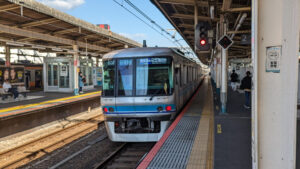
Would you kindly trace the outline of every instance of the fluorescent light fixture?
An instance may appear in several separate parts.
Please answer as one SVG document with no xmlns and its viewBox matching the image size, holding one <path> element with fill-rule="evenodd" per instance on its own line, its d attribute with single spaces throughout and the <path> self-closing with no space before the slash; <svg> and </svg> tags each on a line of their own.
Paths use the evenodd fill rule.
<svg viewBox="0 0 300 169">
<path fill-rule="evenodd" d="M 54 51 L 62 52 L 63 50 L 59 48 L 52 48 L 53 52 Z"/>
<path fill-rule="evenodd" d="M 6 45 L 16 46 L 23 47 L 24 45 L 24 44 L 13 42 L 6 42 Z"/>
<path fill-rule="evenodd" d="M 41 49 L 45 50 L 46 48 L 42 46 L 32 46 L 32 48 L 37 49 Z"/>
</svg>

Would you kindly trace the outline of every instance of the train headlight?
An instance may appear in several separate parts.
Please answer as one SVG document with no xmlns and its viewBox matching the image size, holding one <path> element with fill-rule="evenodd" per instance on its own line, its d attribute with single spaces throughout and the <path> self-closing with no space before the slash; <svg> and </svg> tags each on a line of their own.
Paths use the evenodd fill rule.
<svg viewBox="0 0 300 169">
<path fill-rule="evenodd" d="M 103 109 L 103 110 L 105 113 L 109 111 L 108 110 L 105 106 Z"/>
<path fill-rule="evenodd" d="M 109 112 L 114 112 L 114 110 L 111 106 L 109 109 Z"/>
<path fill-rule="evenodd" d="M 163 110 L 163 109 L 160 105 L 157 109 L 159 112 Z"/>
<path fill-rule="evenodd" d="M 172 107 L 170 106 L 166 106 L 165 110 L 166 108 L 166 111 L 171 111 L 172 109 Z"/>
</svg>

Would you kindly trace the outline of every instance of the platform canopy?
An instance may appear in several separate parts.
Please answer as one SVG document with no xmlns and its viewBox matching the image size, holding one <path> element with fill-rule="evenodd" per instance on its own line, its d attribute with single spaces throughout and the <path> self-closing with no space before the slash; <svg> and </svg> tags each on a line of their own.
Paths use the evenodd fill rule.
<svg viewBox="0 0 300 169">
<path fill-rule="evenodd" d="M 0 45 L 8 45 L 12 47 L 19 48 L 37 49 L 37 50 L 46 52 L 67 53 L 73 53 L 73 45 L 78 45 L 80 52 L 87 52 L 91 55 L 96 57 L 113 50 L 131 47 L 141 47 L 141 44 L 115 33 L 79 19 L 49 7 L 33 0 L 0 0 Z"/>
<path fill-rule="evenodd" d="M 229 55 L 228 59 L 235 58 L 247 58 L 251 57 L 251 48 L 250 44 L 241 43 L 241 38 L 249 37 L 251 31 L 251 0 L 151 0 L 156 6 L 165 16 L 169 21 L 181 35 L 191 48 L 194 49 L 195 43 L 194 31 L 196 21 L 200 22 L 203 21 L 208 21 L 214 30 L 214 34 L 216 34 L 216 30 L 217 24 L 220 21 L 221 15 L 224 17 L 224 22 L 228 22 L 228 35 L 231 36 L 235 34 L 233 39 L 235 44 L 229 48 Z M 196 50 L 195 52 L 202 63 L 207 64 L 210 62 L 210 58 L 212 50 L 208 52 L 205 52 Z M 215 35 L 213 41 L 216 42 L 216 37 Z M 199 15 L 195 15 L 196 12 Z M 239 27 L 239 23 L 241 23 Z"/>
</svg>

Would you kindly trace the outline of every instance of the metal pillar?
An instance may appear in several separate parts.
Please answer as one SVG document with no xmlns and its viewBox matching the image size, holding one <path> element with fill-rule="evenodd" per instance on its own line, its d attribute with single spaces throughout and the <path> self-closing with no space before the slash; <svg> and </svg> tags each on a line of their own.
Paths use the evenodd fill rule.
<svg viewBox="0 0 300 169">
<path fill-rule="evenodd" d="M 216 57 L 216 92 L 219 97 L 220 93 L 220 88 L 221 84 L 220 86 L 221 68 L 221 49 L 219 45 L 217 46 Z M 217 23 L 216 39 L 218 40 L 220 37 L 220 23 Z"/>
<path fill-rule="evenodd" d="M 96 58 L 96 67 L 99 67 L 99 58 L 98 57 L 94 57 Z"/>
<path fill-rule="evenodd" d="M 299 29 L 299 0 L 252 0 L 252 34 L 253 38 L 252 49 L 252 55 L 254 71 L 254 86 L 252 104 L 252 143 L 253 169 L 295 169 L 296 151 L 297 94 L 298 76 Z M 268 64 L 269 56 L 273 56 L 279 54 L 279 71 L 269 71 Z M 275 48 L 270 47 L 282 48 L 280 52 L 276 52 Z M 267 56 L 267 52 L 272 52 L 273 54 Z"/>
<path fill-rule="evenodd" d="M 194 29 L 196 32 L 196 28 L 198 23 L 198 6 L 196 1 L 195 0 L 194 7 Z M 196 44 L 195 42 L 194 49 L 194 50 L 196 54 L 197 46 L 196 48 Z"/>
<path fill-rule="evenodd" d="M 78 45 L 73 45 L 73 50 L 75 51 L 73 55 L 74 59 L 74 67 L 73 71 L 74 75 L 74 95 L 79 95 L 79 74 L 78 76 L 79 72 L 79 54 Z"/>
<path fill-rule="evenodd" d="M 221 96 L 220 94 L 221 102 L 221 113 L 226 113 L 227 97 L 227 53 L 228 55 L 227 50 L 226 50 L 222 48 L 222 61 L 221 59 L 222 65 L 222 69 L 221 88 Z M 223 25 L 223 34 L 225 35 L 227 31 L 227 25 L 225 22 Z"/>
<path fill-rule="evenodd" d="M 6 67 L 10 67 L 11 63 L 11 57 L 10 46 L 5 46 L 5 60 L 6 58 L 5 65 Z"/>
</svg>

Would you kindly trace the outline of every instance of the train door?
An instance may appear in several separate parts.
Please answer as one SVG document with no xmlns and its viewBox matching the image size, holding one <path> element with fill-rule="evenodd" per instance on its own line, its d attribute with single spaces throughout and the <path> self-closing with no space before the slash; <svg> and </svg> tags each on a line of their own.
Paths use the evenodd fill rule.
<svg viewBox="0 0 300 169">
<path fill-rule="evenodd" d="M 134 75 L 133 77 L 134 72 L 133 59 L 121 59 L 117 60 L 117 86 L 116 109 L 118 113 L 128 113 L 135 112 L 135 101 L 133 95 L 133 85 Z"/>
</svg>

